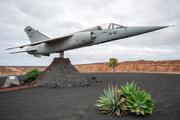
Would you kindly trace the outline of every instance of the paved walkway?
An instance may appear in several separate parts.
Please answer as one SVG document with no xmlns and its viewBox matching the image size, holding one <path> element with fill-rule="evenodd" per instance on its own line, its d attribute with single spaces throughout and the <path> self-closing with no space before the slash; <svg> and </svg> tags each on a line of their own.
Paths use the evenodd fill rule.
<svg viewBox="0 0 180 120">
<path fill-rule="evenodd" d="M 33 86 L 16 86 L 18 87 L 5 88 L 1 88 L 0 91 L 1 92 L 9 91 L 21 89 L 32 87 Z"/>
</svg>

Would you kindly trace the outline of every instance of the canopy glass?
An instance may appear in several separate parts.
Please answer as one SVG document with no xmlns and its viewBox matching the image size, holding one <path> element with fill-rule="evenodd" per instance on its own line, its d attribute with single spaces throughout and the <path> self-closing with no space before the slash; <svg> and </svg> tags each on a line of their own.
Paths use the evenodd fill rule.
<svg viewBox="0 0 180 120">
<path fill-rule="evenodd" d="M 110 29 L 114 29 L 125 28 L 124 26 L 112 23 L 108 23 L 101 25 L 97 26 L 98 30 Z"/>
</svg>

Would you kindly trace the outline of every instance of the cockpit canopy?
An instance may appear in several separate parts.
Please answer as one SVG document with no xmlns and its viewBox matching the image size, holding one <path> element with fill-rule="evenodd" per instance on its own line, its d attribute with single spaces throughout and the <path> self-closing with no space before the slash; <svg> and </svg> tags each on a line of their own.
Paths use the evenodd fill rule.
<svg viewBox="0 0 180 120">
<path fill-rule="evenodd" d="M 101 25 L 97 26 L 98 31 L 99 30 L 111 29 L 115 29 L 126 28 L 124 26 L 112 23 L 108 23 Z"/>
</svg>

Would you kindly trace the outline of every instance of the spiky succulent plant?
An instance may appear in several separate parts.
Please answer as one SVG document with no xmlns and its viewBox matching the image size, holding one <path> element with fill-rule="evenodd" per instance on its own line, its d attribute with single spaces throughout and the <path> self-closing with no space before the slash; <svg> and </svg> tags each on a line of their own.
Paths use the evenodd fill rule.
<svg viewBox="0 0 180 120">
<path fill-rule="evenodd" d="M 127 110 L 125 102 L 125 98 L 124 98 L 121 96 L 122 92 L 122 90 L 120 90 L 117 88 L 117 84 L 116 87 L 113 87 L 113 85 L 111 85 L 111 88 L 109 85 L 107 91 L 105 88 L 104 91 L 105 96 L 103 95 L 100 96 L 100 99 L 102 100 L 97 100 L 99 103 L 94 106 L 97 106 L 101 108 L 99 109 L 103 111 L 100 113 L 105 113 L 109 115 L 113 114 L 114 113 L 118 116 L 122 116 L 120 115 L 124 113 L 123 111 Z M 127 114 L 126 111 L 125 113 Z"/>
<path fill-rule="evenodd" d="M 136 90 L 137 90 L 136 87 L 137 84 L 134 84 L 134 80 L 133 83 L 132 81 L 130 85 L 129 85 L 128 81 L 126 86 L 121 86 L 122 90 L 123 90 L 122 93 L 123 96 L 128 96 L 129 95 Z"/>
<path fill-rule="evenodd" d="M 136 113 L 137 115 L 141 115 L 140 114 L 144 115 L 147 114 L 145 113 L 152 114 L 154 100 L 151 99 L 151 95 L 148 94 L 150 93 L 146 93 L 145 90 L 144 90 L 140 92 L 140 90 L 138 90 L 136 91 L 131 93 L 131 95 L 126 97 L 127 100 L 126 105 L 127 103 L 127 108 L 129 108 L 130 109 L 132 113 Z"/>
</svg>

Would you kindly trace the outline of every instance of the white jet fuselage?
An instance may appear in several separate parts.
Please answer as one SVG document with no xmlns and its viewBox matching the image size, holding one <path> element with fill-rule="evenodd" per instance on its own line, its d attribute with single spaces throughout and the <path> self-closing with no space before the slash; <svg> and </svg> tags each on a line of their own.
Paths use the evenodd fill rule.
<svg viewBox="0 0 180 120">
<path fill-rule="evenodd" d="M 111 24 L 106 24 L 97 26 L 87 29 L 70 34 L 57 38 L 55 38 L 51 39 L 38 31 L 28 26 L 25 28 L 25 32 L 26 32 L 31 42 L 31 44 L 15 47 L 13 48 L 22 48 L 26 46 L 30 46 L 25 50 L 27 51 L 20 51 L 22 52 L 26 52 L 33 55 L 37 57 L 38 55 L 41 56 L 41 55 L 48 56 L 52 53 L 57 53 L 65 51 L 82 47 L 94 45 L 112 41 L 129 37 L 141 34 L 165 28 L 170 26 L 136 26 L 132 27 L 117 25 L 119 24 L 109 23 Z M 12 52 L 15 53 L 21 53 L 19 52 Z M 12 48 L 7 48 L 10 49 L 14 49 Z"/>
</svg>

